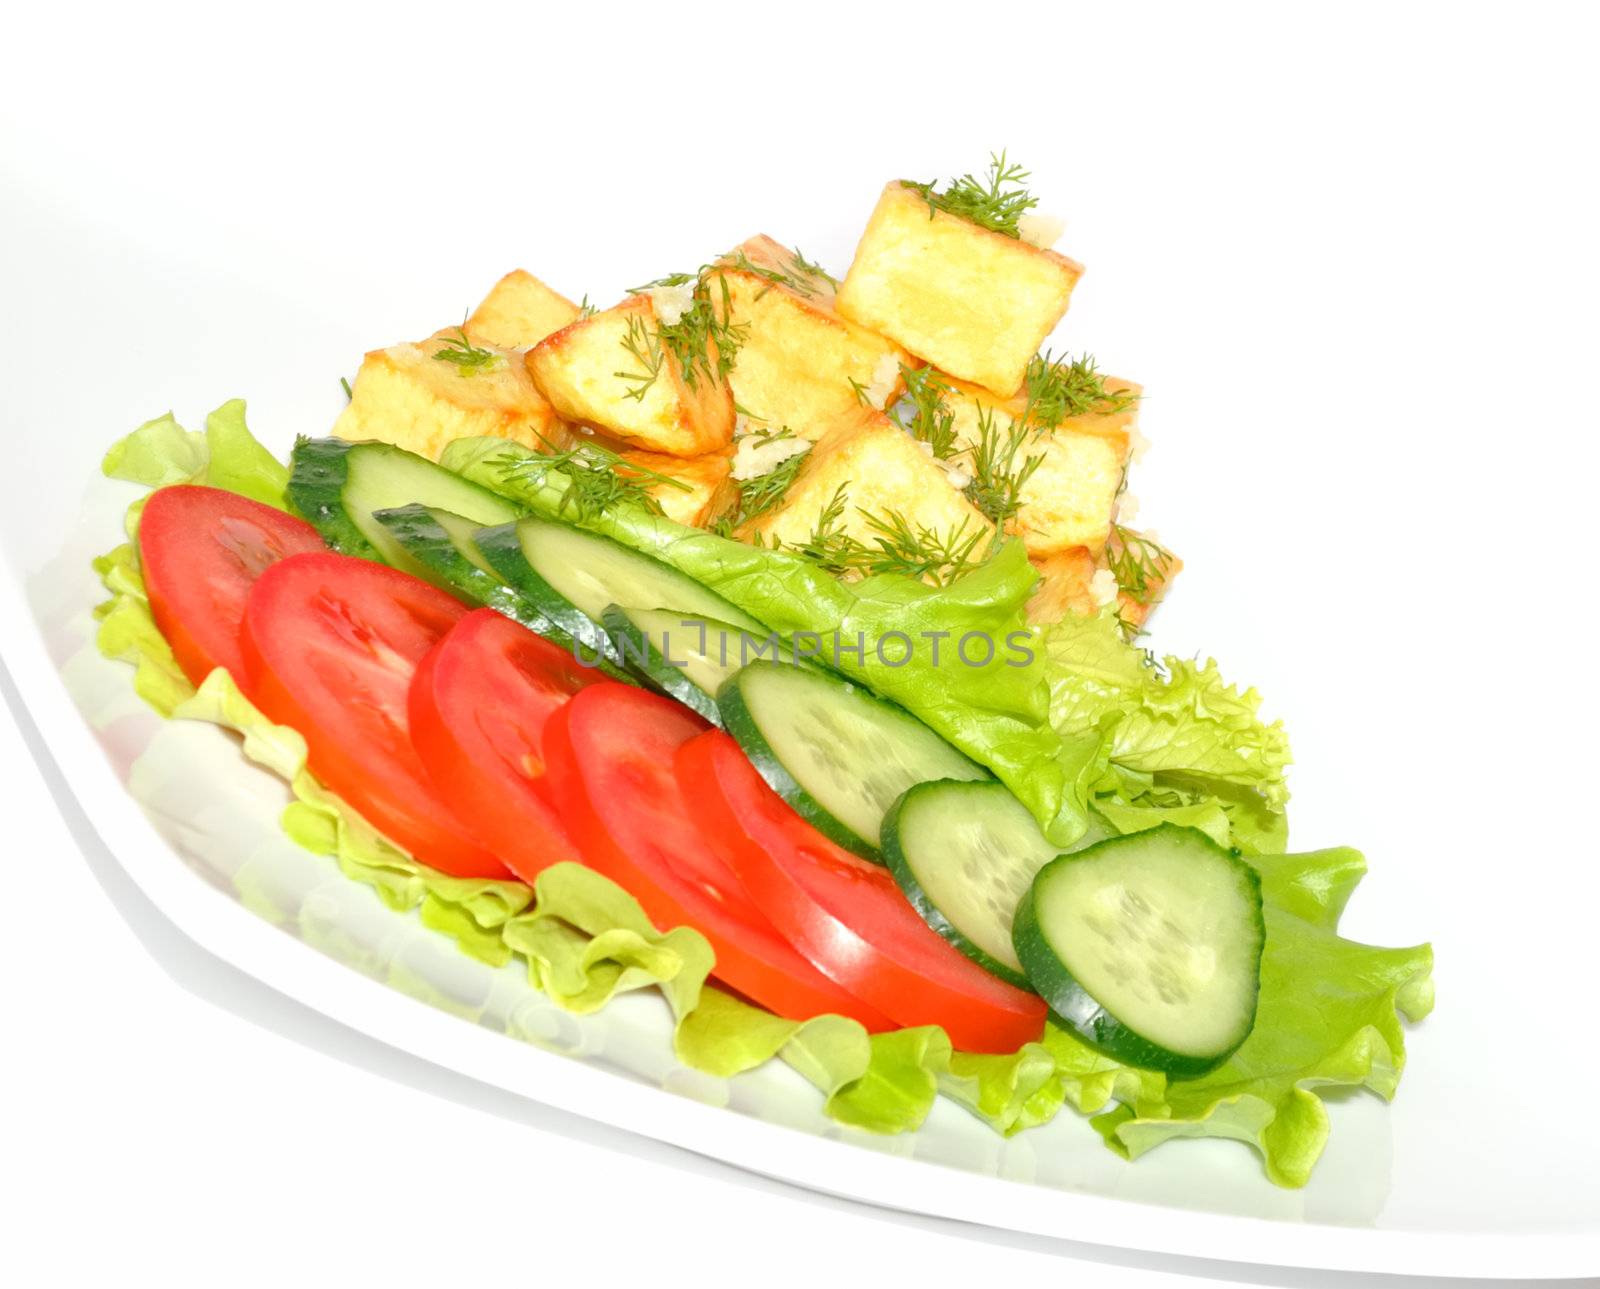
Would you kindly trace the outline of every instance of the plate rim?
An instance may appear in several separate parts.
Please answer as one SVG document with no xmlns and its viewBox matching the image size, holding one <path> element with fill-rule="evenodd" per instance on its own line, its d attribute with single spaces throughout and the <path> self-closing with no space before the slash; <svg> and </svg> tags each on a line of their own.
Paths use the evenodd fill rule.
<svg viewBox="0 0 1600 1289">
<path fill-rule="evenodd" d="M 959 1222 L 999 1231 L 1115 1249 L 1263 1266 L 1473 1278 L 1570 1278 L 1600 1270 L 1600 1231 L 1454 1232 L 1281 1220 L 1155 1206 L 1144 1202 L 1047 1187 L 901 1157 L 732 1112 L 619 1076 L 599 1078 L 586 1062 L 536 1047 L 431 1008 L 298 942 L 197 877 L 170 847 L 122 784 L 53 664 L 17 571 L 4 556 L 0 571 L 0 660 L 63 785 L 109 854 L 146 897 L 192 941 L 256 980 L 324 1016 L 401 1051 L 528 1100 L 808 1190 L 874 1208 Z"/>
</svg>

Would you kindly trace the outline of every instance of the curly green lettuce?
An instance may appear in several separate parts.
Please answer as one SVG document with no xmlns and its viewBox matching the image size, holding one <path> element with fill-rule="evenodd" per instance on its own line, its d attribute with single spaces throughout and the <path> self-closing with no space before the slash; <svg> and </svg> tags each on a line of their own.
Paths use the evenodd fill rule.
<svg viewBox="0 0 1600 1289">
<path fill-rule="evenodd" d="M 626 891 L 579 864 L 554 865 L 534 884 L 461 880 L 432 871 L 382 836 L 308 772 L 301 736 L 267 721 L 220 670 L 196 690 L 183 675 L 148 611 L 134 547 L 124 545 L 96 563 L 112 599 L 99 610 L 101 651 L 134 665 L 136 689 L 162 715 L 207 721 L 239 733 L 247 756 L 283 777 L 295 795 L 282 820 L 289 835 L 308 850 L 333 856 L 343 872 L 493 966 L 521 959 L 532 983 L 564 1009 L 592 1013 L 626 990 L 658 989 L 675 1017 L 674 1052 L 686 1066 L 724 1078 L 782 1059 L 818 1088 L 833 1120 L 881 1133 L 916 1130 L 941 1094 L 1005 1135 L 1050 1122 L 1064 1105 L 1089 1116 L 1111 1149 L 1131 1159 L 1172 1138 L 1218 1136 L 1248 1142 L 1278 1185 L 1303 1186 L 1327 1138 L 1327 1117 L 1316 1088 L 1352 1084 L 1392 1097 L 1406 1056 L 1400 1017 L 1418 1021 L 1432 1005 L 1430 949 L 1378 949 L 1339 938 L 1336 923 L 1365 866 L 1353 850 L 1284 856 L 1287 748 L 1281 728 L 1259 720 L 1256 695 L 1225 686 L 1213 665 L 1153 659 L 1123 641 L 1110 617 L 1071 621 L 1029 635 L 1034 657 L 1025 666 L 937 669 L 919 662 L 892 668 L 867 655 L 854 674 L 909 708 L 1012 786 L 1057 839 L 1077 839 L 1093 810 L 1121 833 L 1173 821 L 1244 849 L 1262 873 L 1267 930 L 1258 1021 L 1249 1039 L 1219 1071 L 1185 1083 L 1115 1062 L 1052 1024 L 1041 1040 L 1003 1057 L 956 1052 L 935 1026 L 870 1036 L 856 1021 L 830 1015 L 799 1023 L 777 1017 L 708 984 L 714 955 L 694 929 L 657 930 Z M 979 571 L 939 591 L 904 578 L 881 577 L 846 586 L 794 555 L 755 549 L 621 507 L 592 526 L 701 580 L 780 632 L 985 631 L 998 640 L 1019 629 L 1033 575 L 1017 545 L 1008 545 Z M 142 426 L 107 455 L 106 472 L 147 485 L 202 481 L 281 506 L 284 469 L 249 436 L 239 401 L 213 412 L 204 435 L 187 433 L 169 416 Z M 536 510 L 559 511 L 559 492 L 505 470 L 518 451 L 498 439 L 454 444 L 446 461 Z"/>
</svg>

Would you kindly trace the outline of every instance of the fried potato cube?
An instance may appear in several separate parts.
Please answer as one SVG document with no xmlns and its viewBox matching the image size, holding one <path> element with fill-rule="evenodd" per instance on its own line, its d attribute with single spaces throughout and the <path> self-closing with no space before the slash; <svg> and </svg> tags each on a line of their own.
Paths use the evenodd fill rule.
<svg viewBox="0 0 1600 1289">
<path fill-rule="evenodd" d="M 847 318 L 879 332 L 936 368 L 1006 397 L 1021 386 L 1027 364 L 1065 312 L 1082 267 L 1063 256 L 934 209 L 916 191 L 897 182 L 886 186 L 859 244 L 853 262 L 837 296 L 837 310 Z"/>
<path fill-rule="evenodd" d="M 435 461 L 448 443 L 460 437 L 489 436 L 505 438 L 538 450 L 558 449 L 571 443 L 571 432 L 531 380 L 517 355 L 474 343 L 477 351 L 490 356 L 481 362 L 462 364 L 437 358 L 440 353 L 460 352 L 447 338 L 453 330 L 417 344 L 400 344 L 366 354 L 358 370 L 350 401 L 334 425 L 333 434 L 350 441 L 384 440 Z"/>
<path fill-rule="evenodd" d="M 812 447 L 781 505 L 744 525 L 737 534 L 746 541 L 759 538 L 767 544 L 801 544 L 810 538 L 837 495 L 844 499 L 844 509 L 834 530 L 870 544 L 878 534 L 866 516 L 900 514 L 913 529 L 925 529 L 944 537 L 991 533 L 991 523 L 950 482 L 946 470 L 882 413 L 858 408 L 855 414 L 824 434 Z"/>
<path fill-rule="evenodd" d="M 718 366 L 714 341 L 706 342 L 706 366 L 695 362 L 687 372 L 670 346 L 662 341 L 660 309 L 652 295 L 639 293 L 613 308 L 579 319 L 544 339 L 526 354 L 526 366 L 538 388 L 563 417 L 604 430 L 634 447 L 678 457 L 696 457 L 722 450 L 732 441 L 735 417 L 732 394 L 726 381 L 712 376 Z"/>
<path fill-rule="evenodd" d="M 1037 434 L 1029 436 L 1014 458 L 1019 467 L 1029 456 L 1041 456 L 1041 463 L 1021 486 L 1019 511 L 1005 526 L 1010 534 L 1021 537 L 1030 555 L 1045 555 L 1081 546 L 1095 552 L 1106 546 L 1131 448 L 1131 428 L 1137 419 L 1137 400 L 1120 410 L 1069 417 L 1051 429 L 1034 424 Z M 1020 392 L 1002 400 L 972 384 L 951 380 L 945 398 L 963 461 L 970 466 L 986 421 L 1003 440 L 1012 426 L 1029 413 L 1026 396 Z M 1109 377 L 1104 383 L 1108 393 L 1139 394 L 1139 385 Z"/>
<path fill-rule="evenodd" d="M 504 275 L 467 319 L 463 327 L 472 341 L 510 350 L 527 350 L 561 328 L 577 320 L 580 315 L 579 307 L 525 270 L 518 269 Z"/>
<path fill-rule="evenodd" d="M 737 498 L 737 486 L 731 478 L 731 454 L 727 452 L 709 454 L 694 458 L 679 458 L 651 452 L 633 450 L 620 453 L 623 460 L 656 474 L 663 475 L 683 486 L 658 481 L 647 489 L 660 506 L 666 518 L 688 527 L 708 527 L 729 509 Z"/>
<path fill-rule="evenodd" d="M 1057 622 L 1069 615 L 1091 616 L 1100 608 L 1093 585 L 1096 567 L 1094 556 L 1084 547 L 1076 547 L 1031 560 L 1040 578 L 1026 606 L 1026 617 L 1030 624 L 1043 625 Z"/>
<path fill-rule="evenodd" d="M 1119 526 L 1114 529 L 1104 557 L 1118 584 L 1118 615 L 1124 622 L 1141 629 L 1165 595 L 1183 566 L 1183 562 L 1149 533 L 1141 533 Z"/>
<path fill-rule="evenodd" d="M 811 441 L 864 405 L 881 410 L 896 398 L 901 388 L 900 367 L 910 356 L 890 340 L 841 316 L 835 307 L 834 281 L 798 261 L 796 254 L 767 236 L 756 236 L 735 249 L 714 269 L 713 300 L 720 308 L 725 302 L 715 281 L 725 284 L 729 320 L 743 330 L 743 340 L 729 377 L 735 402 L 750 418 L 775 430 L 783 426 Z"/>
<path fill-rule="evenodd" d="M 1040 579 L 1025 609 L 1029 623 L 1039 625 L 1054 623 L 1070 615 L 1092 616 L 1113 603 L 1119 620 L 1136 629 L 1143 626 L 1182 567 L 1182 561 L 1149 536 L 1118 527 L 1114 531 L 1110 545 L 1098 558 L 1082 546 L 1031 559 Z"/>
</svg>

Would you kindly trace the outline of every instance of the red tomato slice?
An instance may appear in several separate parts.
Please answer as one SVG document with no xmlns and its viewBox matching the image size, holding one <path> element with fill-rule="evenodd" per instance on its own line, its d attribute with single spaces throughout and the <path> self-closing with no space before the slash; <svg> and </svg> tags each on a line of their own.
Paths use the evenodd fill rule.
<svg viewBox="0 0 1600 1289">
<path fill-rule="evenodd" d="M 491 609 L 480 609 L 463 616 L 423 659 L 410 688 L 409 713 L 412 741 L 438 793 L 472 823 L 476 835 L 490 846 L 516 875 L 530 884 L 541 870 L 556 862 L 581 858 L 558 815 L 545 775 L 543 737 L 548 719 L 576 693 L 599 679 L 595 670 L 580 666 L 570 653 Z"/>
<path fill-rule="evenodd" d="M 708 728 L 698 717 L 670 699 L 616 683 L 599 683 L 583 689 L 549 719 L 544 744 L 550 785 L 564 820 L 586 863 L 631 892 L 657 927 L 694 926 L 712 942 L 716 977 L 778 1015 L 798 1020 L 829 1012 L 852 1016 L 874 1031 L 892 1027 L 883 1016 L 818 972 L 778 934 L 755 907 L 730 869 L 704 842 L 687 809 L 673 762 L 679 748 Z"/>
<path fill-rule="evenodd" d="M 323 551 L 326 547 L 314 528 L 299 519 L 235 493 L 209 487 L 184 485 L 161 488 L 149 497 L 139 519 L 138 540 L 143 576 L 154 618 L 186 676 L 198 686 L 215 667 L 223 667 L 239 681 L 244 675 L 239 633 L 250 588 L 269 566 L 291 555 Z"/>
<path fill-rule="evenodd" d="M 241 635 L 247 696 L 273 721 L 294 728 L 306 738 L 310 769 L 380 830 L 427 865 L 459 877 L 507 878 L 507 867 L 478 843 L 434 790 L 409 736 L 408 695 L 418 664 L 439 639 L 467 613 L 463 605 L 437 589 L 402 572 L 364 560 L 325 552 L 293 556 L 267 569 L 248 596 Z"/>
<path fill-rule="evenodd" d="M 685 746 L 678 763 L 680 780 L 708 845 L 718 849 L 775 927 L 823 973 L 902 1025 L 940 1024 L 959 1050 L 1006 1054 L 1041 1036 L 1047 1008 L 1041 999 L 991 976 L 931 930 L 902 895 L 888 870 L 856 858 L 821 835 L 769 787 L 732 738 L 717 730 Z"/>
</svg>

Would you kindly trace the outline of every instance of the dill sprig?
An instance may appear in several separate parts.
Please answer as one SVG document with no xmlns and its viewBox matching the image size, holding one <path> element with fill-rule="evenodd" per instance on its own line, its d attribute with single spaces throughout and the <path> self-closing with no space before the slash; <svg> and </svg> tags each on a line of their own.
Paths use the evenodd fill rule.
<svg viewBox="0 0 1600 1289">
<path fill-rule="evenodd" d="M 900 511 L 890 510 L 881 514 L 860 510 L 863 520 L 873 531 L 872 543 L 864 544 L 866 553 L 860 566 L 868 573 L 895 573 L 931 581 L 940 586 L 947 585 L 982 562 L 976 555 L 977 546 L 989 534 L 983 527 L 971 524 L 967 516 L 952 529 L 941 531 L 909 522 Z"/>
<path fill-rule="evenodd" d="M 638 365 L 639 370 L 613 372 L 615 376 L 629 386 L 626 397 L 641 402 L 660 375 L 664 359 L 659 330 L 653 329 L 639 316 L 629 316 L 626 333 L 621 342 L 623 348 Z"/>
<path fill-rule="evenodd" d="M 1068 418 L 1092 413 L 1111 414 L 1124 410 L 1138 402 L 1140 396 L 1134 391 L 1109 391 L 1093 357 L 1085 353 L 1074 359 L 1066 355 L 1056 360 L 1048 350 L 1031 359 L 1026 369 L 1024 383 L 1026 406 L 1021 420 L 1043 430 L 1054 429 Z"/>
<path fill-rule="evenodd" d="M 809 260 L 799 250 L 791 251 L 789 261 L 791 271 L 757 263 L 741 248 L 737 248 L 714 267 L 727 268 L 742 271 L 763 279 L 768 284 L 755 297 L 760 300 L 774 286 L 782 286 L 807 298 L 813 298 L 822 292 L 821 282 L 833 286 L 838 284 L 819 264 Z"/>
<path fill-rule="evenodd" d="M 810 260 L 796 247 L 791 254 L 791 264 L 797 272 L 810 278 L 823 280 L 833 286 L 838 286 L 838 280 L 830 274 L 817 262 Z"/>
<path fill-rule="evenodd" d="M 809 456 L 809 448 L 786 458 L 758 476 L 738 481 L 738 500 L 733 512 L 728 518 L 728 530 L 768 513 L 783 501 Z M 796 437 L 786 426 L 777 431 L 758 431 L 755 435 L 763 444 Z"/>
<path fill-rule="evenodd" d="M 1152 539 L 1113 522 L 1107 549 L 1107 566 L 1114 576 L 1121 591 L 1138 604 L 1147 606 L 1168 578 L 1174 558 L 1171 552 Z"/>
<path fill-rule="evenodd" d="M 990 408 L 980 408 L 978 424 L 979 436 L 971 455 L 971 482 L 962 490 L 967 499 L 997 527 L 1002 526 L 1020 510 L 1022 488 L 1044 461 L 1043 454 L 1025 455 L 1019 462 L 1018 455 L 1033 435 L 1025 421 L 1013 421 L 1007 430 L 1001 431 Z"/>
<path fill-rule="evenodd" d="M 554 450 L 542 455 L 510 460 L 501 471 L 506 482 L 524 483 L 537 489 L 555 474 L 568 482 L 558 508 L 580 520 L 593 519 L 624 503 L 640 505 L 652 514 L 662 514 L 661 504 L 649 489 L 665 485 L 691 492 L 691 486 L 674 477 L 627 460 L 614 450 L 595 442 L 584 442 L 570 449 Z M 554 447 L 545 439 L 546 448 Z"/>
<path fill-rule="evenodd" d="M 967 518 L 950 530 L 941 531 L 911 521 L 899 510 L 876 512 L 855 508 L 872 535 L 865 541 L 844 530 L 844 522 L 849 505 L 848 484 L 841 483 L 820 513 L 808 538 L 787 547 L 833 573 L 868 575 L 891 573 L 926 580 L 942 587 L 980 565 L 993 550 L 992 546 L 980 553 L 977 547 L 989 534 L 985 528 L 972 526 Z"/>
<path fill-rule="evenodd" d="M 676 273 L 628 290 L 630 295 L 646 294 L 657 287 L 680 287 L 694 283 L 690 304 L 675 323 L 656 321 L 652 324 L 632 316 L 622 346 L 639 365 L 639 371 L 614 373 L 631 386 L 626 396 L 641 402 L 660 375 L 664 353 L 670 353 L 690 390 L 697 389 L 701 378 L 715 385 L 725 381 L 749 328 L 731 321 L 731 302 L 727 282 L 720 280 L 720 310 L 713 299 L 707 266 L 695 274 Z"/>
<path fill-rule="evenodd" d="M 478 375 L 495 369 L 503 363 L 502 356 L 491 349 L 473 346 L 463 326 L 456 328 L 456 336 L 443 338 L 443 347 L 431 355 L 435 360 L 454 364 L 460 377 Z"/>
<path fill-rule="evenodd" d="M 944 398 L 952 386 L 932 367 L 914 368 L 902 363 L 900 369 L 905 386 L 903 398 L 889 412 L 891 419 L 915 439 L 928 444 L 934 457 L 939 460 L 949 459 L 958 450 L 953 411 Z M 857 386 L 857 399 L 866 404 L 865 389 Z"/>
<path fill-rule="evenodd" d="M 578 313 L 578 320 L 586 319 L 592 317 L 600 310 L 591 302 L 586 292 L 580 303 Z"/>
<path fill-rule="evenodd" d="M 991 163 L 983 180 L 968 174 L 952 180 L 941 192 L 936 181 L 925 183 L 903 180 L 904 185 L 918 192 L 928 205 L 931 219 L 935 211 L 943 211 L 1014 239 L 1020 239 L 1019 223 L 1021 216 L 1039 204 L 1024 186 L 1031 174 L 1019 165 L 1008 163 L 1005 150 L 991 156 Z"/>
</svg>

